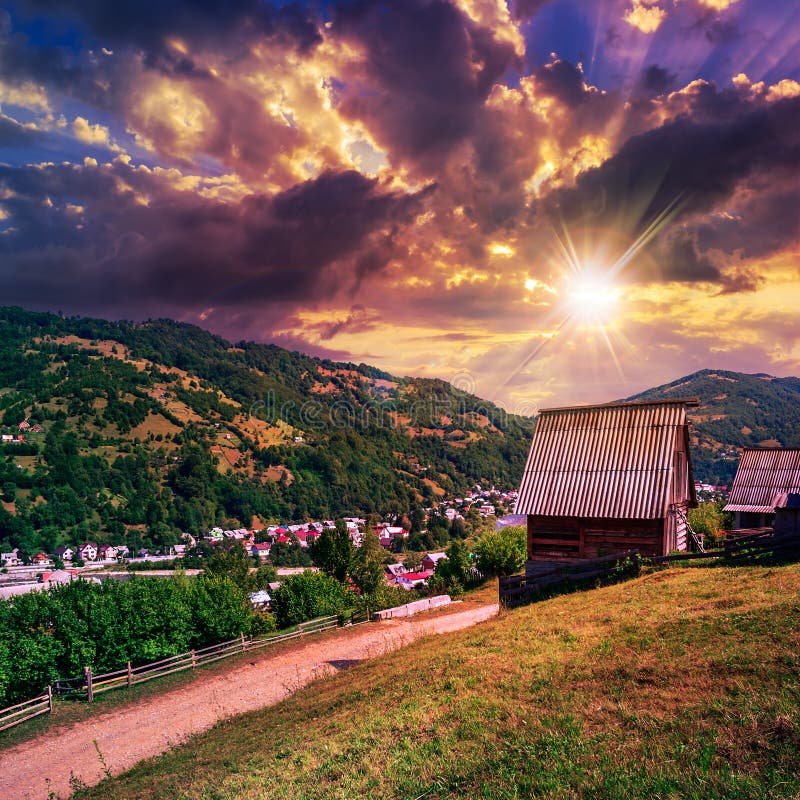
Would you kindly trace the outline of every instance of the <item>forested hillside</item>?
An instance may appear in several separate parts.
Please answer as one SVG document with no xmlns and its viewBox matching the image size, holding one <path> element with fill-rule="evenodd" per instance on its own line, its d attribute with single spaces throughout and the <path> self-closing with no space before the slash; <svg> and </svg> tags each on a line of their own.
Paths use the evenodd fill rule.
<svg viewBox="0 0 800 800">
<path fill-rule="evenodd" d="M 437 380 L 398 378 L 365 365 L 343 364 L 316 359 L 269 345 L 227 342 L 197 327 L 163 320 L 137 324 L 57 316 L 9 308 L 0 309 L 0 430 L 24 442 L 3 442 L 0 463 L 0 546 L 52 552 L 59 543 L 90 539 L 100 542 L 162 545 L 176 542 L 181 532 L 201 533 L 218 524 L 251 526 L 274 519 L 299 521 L 347 514 L 406 513 L 445 494 L 461 494 L 477 481 L 512 489 L 519 480 L 530 440 L 532 420 L 505 414 L 498 407 Z"/>
<path fill-rule="evenodd" d="M 726 371 L 705 369 L 627 399 L 639 400 L 694 396 L 701 398 L 700 407 L 689 410 L 693 426 L 692 457 L 696 479 L 716 484 L 730 484 L 734 476 L 741 448 L 747 446 L 800 446 L 800 379 L 793 377 L 779 378 L 763 374 L 753 375 Z"/>
<path fill-rule="evenodd" d="M 8 440 L 0 445 L 0 548 L 19 547 L 26 555 L 82 540 L 160 546 L 176 542 L 182 532 L 201 534 L 214 525 L 245 526 L 348 515 L 409 513 L 442 497 L 462 494 L 477 481 L 512 489 L 521 477 L 534 420 L 509 415 L 492 404 L 438 380 L 396 377 L 369 366 L 322 361 L 270 345 L 243 342 L 235 345 L 194 326 L 163 320 L 138 324 L 59 316 L 0 308 L 0 430 Z M 800 379 L 704 370 L 629 399 L 697 395 L 702 405 L 692 411 L 695 477 L 715 483 L 730 483 L 742 445 L 800 445 Z"/>
</svg>

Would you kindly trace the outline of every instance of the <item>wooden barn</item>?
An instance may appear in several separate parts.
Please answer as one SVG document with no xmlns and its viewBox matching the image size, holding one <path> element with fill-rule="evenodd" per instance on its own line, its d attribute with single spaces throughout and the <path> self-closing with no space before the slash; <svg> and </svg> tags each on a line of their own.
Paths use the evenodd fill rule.
<svg viewBox="0 0 800 800">
<path fill-rule="evenodd" d="M 568 561 L 602 556 L 637 549 L 643 555 L 665 555 L 671 551 L 688 549 L 686 510 L 697 505 L 689 449 L 689 426 L 686 407 L 699 405 L 697 398 L 690 398 L 541 410 L 520 489 L 515 513 L 527 515 L 529 574 L 544 566 L 541 562 Z"/>
<path fill-rule="evenodd" d="M 744 448 L 725 510 L 735 513 L 735 529 L 740 530 L 774 525 L 776 532 L 800 532 L 800 448 Z"/>
</svg>

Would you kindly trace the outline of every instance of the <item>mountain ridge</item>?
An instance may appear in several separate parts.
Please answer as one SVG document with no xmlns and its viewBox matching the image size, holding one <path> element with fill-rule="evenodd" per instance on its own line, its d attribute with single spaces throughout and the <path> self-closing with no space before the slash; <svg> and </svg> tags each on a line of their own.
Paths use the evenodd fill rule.
<svg viewBox="0 0 800 800">
<path fill-rule="evenodd" d="M 270 344 L 230 341 L 195 326 L 163 319 L 136 323 L 63 316 L 0 307 L 0 429 L 25 441 L 4 442 L 0 464 L 0 546 L 52 552 L 58 544 L 86 540 L 159 545 L 174 543 L 181 532 L 200 533 L 217 524 L 256 526 L 271 520 L 292 521 L 348 515 L 402 515 L 464 493 L 477 482 L 511 490 L 518 485 L 530 444 L 534 418 L 515 416 L 489 402 L 438 379 L 399 377 L 369 365 L 315 358 Z M 800 379 L 705 369 L 626 398 L 633 401 L 697 394 L 702 405 L 690 411 L 695 477 L 721 485 L 732 480 L 741 447 L 763 444 L 800 445 Z"/>
<path fill-rule="evenodd" d="M 627 401 L 665 399 L 678 390 L 682 396 L 697 396 L 701 399 L 700 407 L 687 410 L 692 426 L 691 443 L 695 477 L 713 484 L 728 484 L 733 480 L 741 448 L 759 446 L 800 446 L 800 378 L 791 376 L 782 378 L 763 373 L 753 374 L 706 368 L 628 397 Z"/>
<path fill-rule="evenodd" d="M 534 421 L 506 413 L 493 404 L 436 379 L 397 377 L 368 365 L 317 359 L 267 344 L 228 341 L 195 326 L 163 320 L 134 323 L 62 317 L 15 308 L 0 308 L 0 424 L 8 437 L 26 423 L 25 442 L 3 443 L 5 459 L 0 465 L 3 507 L 0 516 L 0 545 L 52 551 L 61 540 L 137 538 L 157 546 L 172 543 L 181 532 L 201 533 L 216 524 L 251 526 L 266 522 L 365 514 L 401 515 L 434 503 L 438 497 L 462 494 L 478 482 L 510 488 L 519 480 Z"/>
</svg>

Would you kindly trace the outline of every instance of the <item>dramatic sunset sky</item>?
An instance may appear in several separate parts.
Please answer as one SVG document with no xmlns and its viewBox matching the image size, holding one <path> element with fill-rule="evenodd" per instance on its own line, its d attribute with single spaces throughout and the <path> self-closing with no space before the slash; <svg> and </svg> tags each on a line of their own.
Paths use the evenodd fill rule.
<svg viewBox="0 0 800 800">
<path fill-rule="evenodd" d="M 796 0 L 418 0 L 305 4 L 203 0 L 12 0 L 0 16 L 0 303 L 128 320 L 165 316 L 201 325 L 232 340 L 254 339 L 333 358 L 371 363 L 396 373 L 442 377 L 515 409 L 617 398 L 705 367 L 787 375 L 800 373 L 800 5 Z"/>
</svg>

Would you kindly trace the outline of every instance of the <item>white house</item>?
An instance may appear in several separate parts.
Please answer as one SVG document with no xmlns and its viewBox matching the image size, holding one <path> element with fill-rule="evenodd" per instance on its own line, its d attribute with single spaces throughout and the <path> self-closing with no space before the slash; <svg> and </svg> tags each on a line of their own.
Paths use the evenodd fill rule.
<svg viewBox="0 0 800 800">
<path fill-rule="evenodd" d="M 96 543 L 92 542 L 86 542 L 78 546 L 77 553 L 78 558 L 84 561 L 96 561 L 98 554 L 98 548 Z"/>
<path fill-rule="evenodd" d="M 251 556 L 258 556 L 262 560 L 266 560 L 269 556 L 271 548 L 271 543 L 255 543 L 250 549 Z"/>
<path fill-rule="evenodd" d="M 249 594 L 251 604 L 255 607 L 267 607 L 271 601 L 271 597 L 268 591 L 264 590 L 260 590 Z"/>
<path fill-rule="evenodd" d="M 429 570 L 434 571 L 439 561 L 448 557 L 445 552 L 436 552 L 434 553 L 429 553 L 422 558 L 421 563 L 424 570 Z"/>
<path fill-rule="evenodd" d="M 432 576 L 433 572 L 429 570 L 420 572 L 408 573 L 396 576 L 397 585 L 409 590 L 418 586 L 427 586 L 427 580 Z"/>
<path fill-rule="evenodd" d="M 101 560 L 116 560 L 118 553 L 118 548 L 115 546 L 107 544 L 101 544 L 98 549 L 98 555 Z"/>
<path fill-rule="evenodd" d="M 0 566 L 5 567 L 16 566 L 20 564 L 19 552 L 17 548 L 14 548 L 11 552 L 0 553 Z"/>
<path fill-rule="evenodd" d="M 69 546 L 65 546 L 61 545 L 56 549 L 55 554 L 58 558 L 65 562 L 70 562 L 74 559 L 75 553 L 73 548 Z"/>
</svg>

